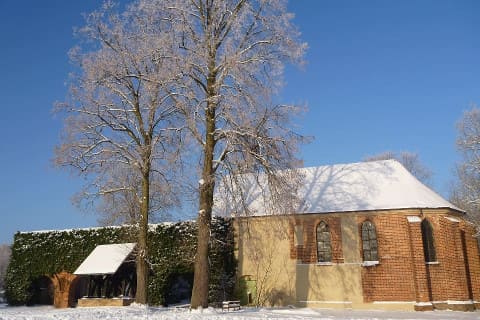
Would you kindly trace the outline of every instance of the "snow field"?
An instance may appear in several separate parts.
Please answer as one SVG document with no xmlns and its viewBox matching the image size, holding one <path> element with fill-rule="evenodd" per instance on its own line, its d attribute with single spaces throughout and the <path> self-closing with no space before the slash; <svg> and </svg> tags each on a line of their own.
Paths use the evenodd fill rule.
<svg viewBox="0 0 480 320">
<path fill-rule="evenodd" d="M 307 320 L 311 319 L 328 320 L 431 320 L 476 320 L 480 319 L 480 312 L 460 312 L 446 311 L 424 312 L 408 312 L 341 310 L 313 309 L 303 308 L 296 309 L 264 308 L 260 309 L 254 308 L 246 308 L 239 311 L 229 312 L 223 312 L 217 309 L 194 310 L 169 308 L 159 308 L 139 306 L 117 307 L 76 308 L 62 309 L 56 309 L 50 306 L 20 307 L 9 307 L 0 305 L 0 320 L 101 320 L 146 320 L 204 320 L 208 319 L 219 320 L 241 320 L 288 319 Z"/>
</svg>

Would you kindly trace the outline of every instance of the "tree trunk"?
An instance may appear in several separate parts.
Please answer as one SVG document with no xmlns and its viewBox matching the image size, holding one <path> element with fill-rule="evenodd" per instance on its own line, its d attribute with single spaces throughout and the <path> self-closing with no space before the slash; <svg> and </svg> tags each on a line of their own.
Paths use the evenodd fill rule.
<svg viewBox="0 0 480 320">
<path fill-rule="evenodd" d="M 197 243 L 197 249 L 195 258 L 194 273 L 194 282 L 192 291 L 191 308 L 208 307 L 209 264 L 208 261 L 211 226 L 211 216 L 213 204 L 214 181 L 213 172 L 213 152 L 214 146 L 213 135 L 209 135 L 213 138 L 207 140 L 205 151 L 205 158 L 203 172 L 202 176 L 203 180 L 200 184 L 200 193 L 199 206 L 200 208 L 197 222 L 198 226 Z M 206 127 L 215 126 L 211 124 Z"/>
<path fill-rule="evenodd" d="M 148 226 L 149 204 L 149 189 L 150 187 L 149 174 L 144 174 L 142 181 L 142 201 L 140 211 L 140 216 L 137 247 L 138 251 L 136 263 L 137 282 L 136 291 L 136 302 L 142 304 L 147 304 L 148 300 L 147 301 L 148 278 L 149 269 L 147 263 L 148 252 L 147 248 Z"/>
<path fill-rule="evenodd" d="M 213 186 L 209 186 L 202 189 L 200 197 L 201 208 L 198 218 L 197 250 L 196 253 L 194 269 L 194 283 L 192 291 L 191 306 L 193 308 L 203 307 L 204 308 L 208 307 L 209 266 L 208 258 L 209 252 L 210 233 L 211 225 L 211 202 L 213 202 L 210 195 L 213 195 Z"/>
<path fill-rule="evenodd" d="M 200 182 L 200 192 L 198 220 L 197 249 L 195 258 L 194 273 L 194 282 L 192 291 L 191 308 L 208 307 L 209 264 L 208 260 L 211 225 L 211 216 L 213 204 L 213 197 L 215 182 L 214 177 L 213 160 L 215 144 L 214 136 L 215 126 L 215 107 L 209 104 L 206 114 L 206 143 L 204 149 L 204 162 L 202 176 L 202 182 Z"/>
<path fill-rule="evenodd" d="M 206 95 L 207 107 L 205 113 L 205 140 L 203 159 L 202 180 L 200 183 L 200 191 L 198 220 L 197 249 L 195 258 L 194 273 L 194 281 L 192 291 L 191 308 L 208 307 L 209 265 L 209 247 L 211 228 L 211 222 L 215 182 L 213 162 L 216 140 L 215 141 L 216 117 L 216 103 L 214 99 L 217 95 L 216 89 L 216 78 L 217 74 L 216 65 L 216 48 L 211 46 L 210 35 L 207 31 L 206 38 L 206 42 L 209 47 L 208 51 L 210 55 L 208 63 L 208 72 L 206 88 Z M 205 30 L 210 30 L 211 21 L 209 18 L 206 22 L 207 26 Z"/>
</svg>

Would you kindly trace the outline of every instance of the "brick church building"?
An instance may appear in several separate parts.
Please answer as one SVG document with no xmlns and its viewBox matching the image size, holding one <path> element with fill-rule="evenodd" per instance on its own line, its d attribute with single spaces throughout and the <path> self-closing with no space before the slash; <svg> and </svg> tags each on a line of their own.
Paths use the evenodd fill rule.
<svg viewBox="0 0 480 320">
<path fill-rule="evenodd" d="M 298 193 L 301 201 L 294 214 L 278 215 L 262 200 L 261 191 L 252 187 L 245 200 L 248 204 L 250 216 L 236 218 L 236 250 L 242 302 L 264 305 L 289 305 L 317 307 L 413 310 L 450 309 L 457 310 L 473 310 L 480 307 L 480 255 L 474 226 L 464 219 L 464 212 L 447 201 L 416 179 L 399 163 L 392 160 L 298 169 L 305 179 Z M 216 214 L 235 214 L 229 205 L 218 205 Z"/>
</svg>

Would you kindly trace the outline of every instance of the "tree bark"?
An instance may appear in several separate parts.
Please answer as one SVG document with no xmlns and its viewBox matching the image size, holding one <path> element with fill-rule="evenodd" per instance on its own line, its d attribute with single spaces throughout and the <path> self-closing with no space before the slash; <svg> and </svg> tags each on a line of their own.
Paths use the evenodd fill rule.
<svg viewBox="0 0 480 320">
<path fill-rule="evenodd" d="M 209 263 L 208 258 L 210 237 L 211 221 L 211 204 L 210 195 L 213 194 L 213 186 L 203 187 L 204 191 L 201 191 L 200 199 L 201 207 L 201 213 L 199 213 L 198 220 L 197 248 L 194 269 L 194 285 L 192 291 L 191 307 L 194 308 L 202 307 L 204 308 L 208 307 L 208 296 L 209 274 Z"/>
<path fill-rule="evenodd" d="M 148 291 L 148 277 L 149 269 L 147 264 L 148 250 L 147 244 L 148 236 L 149 197 L 150 179 L 149 174 L 144 174 L 142 181 L 142 200 L 140 216 L 137 248 L 138 252 L 136 262 L 137 283 L 136 290 L 136 302 L 142 304 L 147 304 L 148 300 L 147 289 Z"/>
<path fill-rule="evenodd" d="M 215 123 L 215 109 L 216 105 L 212 102 L 211 98 L 215 96 L 215 88 L 216 74 L 213 70 L 215 66 L 214 59 L 211 59 L 209 66 L 210 71 L 207 80 L 207 92 L 206 125 L 204 153 L 204 160 L 202 174 L 202 180 L 200 183 L 200 192 L 198 220 L 197 248 L 194 269 L 194 283 L 192 291 L 191 308 L 208 307 L 209 264 L 208 261 L 212 211 L 215 182 L 214 175 L 213 160 L 216 140 L 214 136 L 216 124 Z"/>
<path fill-rule="evenodd" d="M 192 291 L 191 308 L 208 307 L 209 262 L 208 261 L 211 226 L 211 216 L 213 204 L 214 183 L 213 168 L 213 155 L 214 145 L 213 134 L 207 134 L 206 144 L 204 156 L 204 162 L 202 178 L 203 181 L 200 184 L 200 194 L 199 205 L 200 209 L 197 222 L 198 226 L 197 243 L 197 249 L 195 258 L 194 273 L 194 285 Z M 207 132 L 214 132 L 214 117 L 208 117 L 207 124 Z"/>
</svg>

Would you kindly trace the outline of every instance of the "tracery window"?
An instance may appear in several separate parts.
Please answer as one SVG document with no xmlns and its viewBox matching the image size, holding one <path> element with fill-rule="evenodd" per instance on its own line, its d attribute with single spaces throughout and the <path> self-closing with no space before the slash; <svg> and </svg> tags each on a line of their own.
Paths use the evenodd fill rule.
<svg viewBox="0 0 480 320">
<path fill-rule="evenodd" d="M 433 228 L 430 222 L 426 219 L 424 219 L 421 224 L 421 228 L 423 244 L 425 262 L 435 262 L 437 261 L 436 256 L 435 246 L 434 245 Z"/>
<path fill-rule="evenodd" d="M 378 261 L 378 246 L 376 230 L 374 225 L 372 222 L 367 220 L 362 224 L 361 231 L 362 242 L 363 256 L 363 261 Z"/>
<path fill-rule="evenodd" d="M 331 237 L 329 227 L 323 220 L 317 226 L 316 232 L 317 234 L 317 256 L 318 262 L 331 262 L 332 260 Z"/>
</svg>

